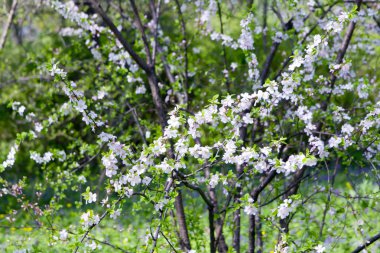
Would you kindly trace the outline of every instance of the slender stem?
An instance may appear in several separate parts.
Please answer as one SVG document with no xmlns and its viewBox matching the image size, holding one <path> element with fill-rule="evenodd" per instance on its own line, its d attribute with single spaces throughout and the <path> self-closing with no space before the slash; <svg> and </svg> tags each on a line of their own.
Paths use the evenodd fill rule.
<svg viewBox="0 0 380 253">
<path fill-rule="evenodd" d="M 221 34 L 224 34 L 224 32 L 222 16 L 221 6 L 219 1 L 217 1 L 218 14 L 220 26 L 220 30 Z M 229 68 L 227 58 L 227 54 L 225 45 L 222 45 L 223 51 L 223 57 L 225 70 L 227 70 L 228 72 Z M 230 84 L 228 76 L 226 78 L 226 87 L 228 92 L 230 93 Z"/>
<path fill-rule="evenodd" d="M 189 77 L 188 70 L 189 66 L 188 57 L 188 48 L 189 44 L 186 31 L 186 25 L 181 8 L 180 4 L 178 0 L 175 0 L 175 2 L 177 6 L 179 17 L 181 25 L 181 30 L 184 42 L 184 48 L 185 68 L 185 78 L 184 82 L 185 96 L 185 102 L 187 105 L 187 109 L 188 107 L 189 98 L 188 91 L 188 81 Z"/>
<path fill-rule="evenodd" d="M 334 171 L 329 188 L 327 199 L 327 201 L 325 205 L 325 209 L 324 210 L 321 224 L 319 233 L 319 237 L 321 238 L 323 234 L 323 230 L 327 213 L 330 208 L 330 203 L 331 199 L 332 191 L 334 184 L 336 175 L 338 170 L 339 164 L 339 158 L 337 158 L 336 161 L 334 168 Z M 329 180 L 330 182 L 330 179 Z"/>
<path fill-rule="evenodd" d="M 9 12 L 8 18 L 5 24 L 4 23 L 3 31 L 2 35 L 0 39 L 0 51 L 5 45 L 5 44 L 8 33 L 9 28 L 14 18 L 18 2 L 18 0 L 13 0 L 12 5 Z"/>
<path fill-rule="evenodd" d="M 150 51 L 150 49 L 147 37 L 146 36 L 145 30 L 140 17 L 139 12 L 136 5 L 134 0 L 130 0 L 130 1 L 135 18 L 137 26 L 141 34 L 142 40 L 144 45 L 145 51 L 147 58 L 147 64 L 152 67 L 153 66 L 152 55 Z"/>
</svg>

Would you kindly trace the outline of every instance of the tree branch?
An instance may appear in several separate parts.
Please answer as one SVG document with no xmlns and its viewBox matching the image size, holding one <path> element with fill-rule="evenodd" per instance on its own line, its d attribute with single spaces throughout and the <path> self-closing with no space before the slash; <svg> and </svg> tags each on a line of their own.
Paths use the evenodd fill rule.
<svg viewBox="0 0 380 253">
<path fill-rule="evenodd" d="M 138 10 L 134 0 L 130 0 L 130 1 L 135 18 L 138 30 L 140 31 L 144 46 L 147 57 L 147 62 L 150 67 L 154 66 L 153 65 L 152 57 L 151 54 L 147 37 L 146 36 L 144 27 L 142 24 Z"/>
<path fill-rule="evenodd" d="M 145 62 L 133 49 L 132 47 L 119 31 L 113 22 L 108 16 L 97 1 L 98 0 L 91 0 L 91 2 L 92 6 L 97 13 L 101 16 L 103 20 L 110 29 L 111 31 L 123 46 L 125 49 L 131 56 L 134 60 L 144 71 L 149 72 L 150 70 L 149 66 Z"/>
<path fill-rule="evenodd" d="M 358 253 L 365 249 L 369 246 L 375 242 L 380 239 L 380 233 L 377 234 L 369 239 L 363 244 L 355 249 L 355 250 L 351 252 L 353 253 Z"/>
<path fill-rule="evenodd" d="M 9 28 L 14 18 L 18 2 L 17 0 L 13 0 L 11 8 L 9 12 L 8 18 L 5 24 L 4 23 L 3 31 L 2 35 L 0 39 L 0 51 L 4 47 L 8 33 Z"/>
</svg>

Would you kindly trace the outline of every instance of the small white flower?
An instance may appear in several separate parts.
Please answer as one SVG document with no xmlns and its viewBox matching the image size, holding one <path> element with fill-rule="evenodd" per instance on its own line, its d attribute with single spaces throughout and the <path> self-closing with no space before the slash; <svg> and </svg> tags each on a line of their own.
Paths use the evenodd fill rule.
<svg viewBox="0 0 380 253">
<path fill-rule="evenodd" d="M 35 124 L 35 129 L 37 133 L 38 131 L 38 133 L 42 131 L 43 127 L 41 123 L 37 122 Z"/>
<path fill-rule="evenodd" d="M 67 233 L 66 229 L 64 229 L 60 231 L 59 234 L 59 239 L 63 241 L 66 241 L 69 236 L 69 233 Z"/>
<path fill-rule="evenodd" d="M 338 16 L 338 20 L 341 24 L 342 23 L 349 19 L 349 13 L 347 12 L 340 12 L 342 13 Z"/>
<path fill-rule="evenodd" d="M 140 85 L 142 86 L 137 87 L 135 93 L 138 94 L 145 94 L 146 93 L 146 89 L 144 85 Z"/>
<path fill-rule="evenodd" d="M 94 193 L 89 192 L 88 201 L 85 202 L 88 203 L 86 202 L 91 203 L 96 202 L 97 196 L 97 195 L 98 194 Z"/>
<path fill-rule="evenodd" d="M 244 115 L 242 119 L 245 124 L 253 124 L 253 119 L 250 115 L 249 113 L 248 113 Z"/>
<path fill-rule="evenodd" d="M 321 35 L 315 35 L 314 38 L 313 46 L 316 47 L 322 42 L 322 38 Z"/>
<path fill-rule="evenodd" d="M 254 42 L 250 29 L 242 29 L 242 32 L 238 40 L 239 45 L 241 49 L 246 50 L 250 50 L 254 49 Z"/>
<path fill-rule="evenodd" d="M 96 245 L 95 241 L 92 241 L 89 245 L 88 243 L 88 247 L 92 250 L 95 250 L 97 247 L 97 243 Z"/>
<path fill-rule="evenodd" d="M 338 145 L 342 142 L 342 138 L 341 137 L 337 137 L 335 136 L 331 138 L 330 139 L 328 143 L 329 147 L 334 148 L 336 148 L 340 146 Z"/>
<path fill-rule="evenodd" d="M 324 245 L 319 245 L 321 244 L 318 245 L 314 248 L 316 252 L 317 253 L 321 253 L 325 252 L 325 247 L 322 246 Z"/>
<path fill-rule="evenodd" d="M 68 232 L 64 229 L 65 230 L 61 230 L 59 233 L 60 237 L 59 236 L 60 240 L 65 241 L 68 239 Z"/>
<path fill-rule="evenodd" d="M 53 76 L 58 75 L 62 77 L 63 78 L 65 78 L 67 73 L 65 72 L 64 71 L 64 70 L 59 68 L 57 65 L 58 64 L 53 64 L 53 65 L 50 71 L 52 77 Z"/>
<path fill-rule="evenodd" d="M 295 207 L 294 203 L 293 205 L 291 199 L 285 199 L 283 203 L 278 207 L 278 211 L 277 216 L 278 217 L 282 219 L 284 219 L 289 216 L 289 215 L 293 210 Z"/>
<path fill-rule="evenodd" d="M 152 179 L 149 177 L 144 177 L 142 181 L 143 184 L 148 185 L 151 181 Z"/>
<path fill-rule="evenodd" d="M 111 212 L 110 218 L 115 219 L 120 216 L 121 212 L 121 209 L 119 209 L 115 210 L 112 214 Z"/>
<path fill-rule="evenodd" d="M 294 70 L 299 67 L 304 63 L 304 58 L 303 60 L 302 56 L 298 56 L 294 57 L 292 64 L 289 66 L 289 70 L 293 71 Z"/>
<path fill-rule="evenodd" d="M 76 109 L 80 112 L 82 112 L 87 109 L 87 106 L 85 102 L 86 101 L 80 100 L 77 102 Z"/>
<path fill-rule="evenodd" d="M 347 123 L 342 126 L 342 130 L 341 130 L 343 134 L 352 135 L 350 134 L 354 131 L 354 127 L 351 126 L 351 125 Z"/>
<path fill-rule="evenodd" d="M 159 202 L 155 204 L 155 210 L 158 211 L 162 211 L 164 206 L 168 203 L 168 199 L 163 199 L 165 200 L 159 201 Z"/>
<path fill-rule="evenodd" d="M 232 62 L 230 66 L 232 71 L 235 71 L 238 66 L 238 64 L 234 62 L 233 63 Z"/>
<path fill-rule="evenodd" d="M 86 176 L 80 175 L 78 178 L 78 182 L 82 183 L 86 183 L 87 181 L 85 177 Z"/>
<path fill-rule="evenodd" d="M 103 132 L 98 135 L 98 136 L 102 142 L 107 142 L 111 140 L 115 140 L 116 139 L 116 135 L 115 137 L 114 135 Z"/>
<path fill-rule="evenodd" d="M 228 95 L 226 98 L 221 101 L 221 102 L 223 106 L 227 106 L 229 107 L 234 103 L 234 99 L 233 101 L 232 96 Z"/>
<path fill-rule="evenodd" d="M 43 162 L 46 163 L 51 162 L 49 161 L 53 160 L 53 154 L 50 152 L 46 152 L 42 158 Z"/>
<path fill-rule="evenodd" d="M 24 110 L 25 112 L 26 107 L 22 105 L 22 107 L 21 105 L 18 109 L 18 113 L 21 115 L 19 116 L 23 116 Z"/>
<path fill-rule="evenodd" d="M 217 174 L 213 175 L 212 174 L 209 184 L 211 188 L 215 188 L 218 183 L 219 179 L 219 175 Z"/>
<path fill-rule="evenodd" d="M 248 205 L 244 207 L 244 212 L 248 215 L 256 215 L 258 212 L 257 208 L 251 205 Z"/>
</svg>

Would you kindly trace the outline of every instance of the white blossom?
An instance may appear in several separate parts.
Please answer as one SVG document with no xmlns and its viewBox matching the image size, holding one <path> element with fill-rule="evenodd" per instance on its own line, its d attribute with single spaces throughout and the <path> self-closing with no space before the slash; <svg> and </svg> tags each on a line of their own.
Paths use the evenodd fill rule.
<svg viewBox="0 0 380 253">
<path fill-rule="evenodd" d="M 135 93 L 138 94 L 145 94 L 146 92 L 146 87 L 144 85 L 140 85 L 142 86 L 137 87 Z"/>
<path fill-rule="evenodd" d="M 114 154 L 112 152 L 111 154 L 102 158 L 102 162 L 106 169 L 106 175 L 107 177 L 111 177 L 115 175 L 118 168 L 117 165 L 117 160 Z"/>
<path fill-rule="evenodd" d="M 88 200 L 86 200 L 86 204 L 88 203 L 92 203 L 96 202 L 97 198 L 97 194 L 95 193 L 89 192 L 88 195 Z"/>
<path fill-rule="evenodd" d="M 218 183 L 219 179 L 219 175 L 217 174 L 215 174 L 211 176 L 209 184 L 211 188 L 215 188 Z"/>
<path fill-rule="evenodd" d="M 110 218 L 115 219 L 120 216 L 121 212 L 121 209 L 118 209 L 114 211 L 110 214 Z"/>
<path fill-rule="evenodd" d="M 341 130 L 343 134 L 350 135 L 351 135 L 351 134 L 354 130 L 354 126 L 353 128 L 350 124 L 347 123 L 343 125 Z"/>
<path fill-rule="evenodd" d="M 60 240 L 65 241 L 68 239 L 68 232 L 64 229 L 59 232 Z"/>
<path fill-rule="evenodd" d="M 296 206 L 294 203 L 292 204 L 293 201 L 290 199 L 285 199 L 283 203 L 279 205 L 277 215 L 280 219 L 284 219 L 289 216 L 289 214 L 293 211 Z"/>
<path fill-rule="evenodd" d="M 87 105 L 86 105 L 85 101 L 81 100 L 79 100 L 78 99 L 77 104 L 75 107 L 78 111 L 82 113 L 83 112 L 87 109 Z"/>
<path fill-rule="evenodd" d="M 14 165 L 15 161 L 15 157 L 17 152 L 19 148 L 19 146 L 20 145 L 14 144 L 11 148 L 7 156 L 7 158 L 2 164 L 3 167 L 5 168 L 12 167 Z"/>
<path fill-rule="evenodd" d="M 319 244 L 320 245 L 315 246 L 314 251 L 315 249 L 316 253 L 321 253 L 325 252 L 325 247 L 324 246 Z"/>
<path fill-rule="evenodd" d="M 294 57 L 293 61 L 289 66 L 289 70 L 293 71 L 294 70 L 297 68 L 299 68 L 304 62 L 304 60 L 302 56 L 298 56 Z"/>
</svg>

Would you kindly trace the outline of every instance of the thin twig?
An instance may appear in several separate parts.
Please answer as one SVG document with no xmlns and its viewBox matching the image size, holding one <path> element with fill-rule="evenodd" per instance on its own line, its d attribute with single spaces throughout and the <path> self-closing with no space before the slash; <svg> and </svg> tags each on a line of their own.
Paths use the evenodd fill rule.
<svg viewBox="0 0 380 253">
<path fill-rule="evenodd" d="M 0 39 L 0 51 L 4 47 L 8 33 L 9 28 L 14 18 L 18 2 L 17 0 L 13 0 L 11 8 L 9 12 L 8 18 L 5 24 L 4 23 L 3 31 L 2 35 Z"/>
</svg>

